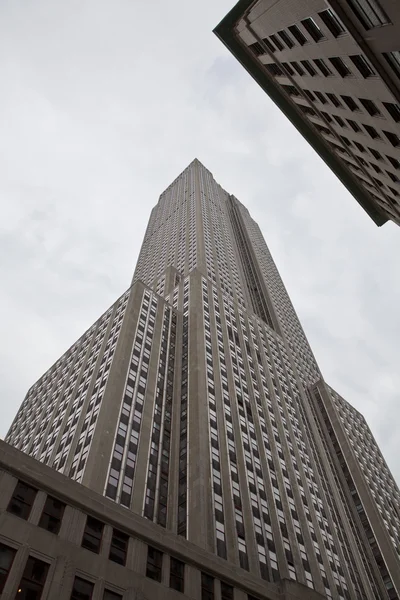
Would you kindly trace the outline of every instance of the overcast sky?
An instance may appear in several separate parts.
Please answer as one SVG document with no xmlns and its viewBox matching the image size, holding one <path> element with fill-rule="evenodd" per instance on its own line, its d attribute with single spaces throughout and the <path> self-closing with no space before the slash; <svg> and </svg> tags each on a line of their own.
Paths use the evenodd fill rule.
<svg viewBox="0 0 400 600">
<path fill-rule="evenodd" d="M 3 0 L 0 5 L 0 247 L 1 257 L 0 436 L 4 436 L 29 386 L 71 345 L 129 285 L 151 208 L 162 191 L 197 156 L 226 190 L 238 196 L 259 223 L 327 381 L 365 415 L 398 482 L 400 478 L 399 376 L 400 229 L 390 222 L 378 229 L 303 139 L 211 31 L 232 6 L 235 0 L 154 0 L 150 2 L 124 0 Z"/>
</svg>

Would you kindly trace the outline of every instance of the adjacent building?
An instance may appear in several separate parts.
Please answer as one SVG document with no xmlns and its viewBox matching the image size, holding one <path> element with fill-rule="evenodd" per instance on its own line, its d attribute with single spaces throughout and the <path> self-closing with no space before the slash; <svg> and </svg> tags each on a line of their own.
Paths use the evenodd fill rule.
<svg viewBox="0 0 400 600">
<path fill-rule="evenodd" d="M 400 225 L 400 10 L 397 2 L 392 0 L 309 0 L 298 2 L 287 0 L 240 0 L 215 30 L 216 34 L 296 127 L 348 189 L 378 226 L 389 220 Z"/>
<path fill-rule="evenodd" d="M 105 591 L 127 598 L 157 598 L 167 592 L 172 560 L 185 582 L 181 591 L 194 600 L 282 600 L 286 599 L 393 600 L 400 598 L 400 538 L 399 491 L 363 417 L 325 383 L 289 297 L 260 230 L 244 206 L 218 184 L 210 173 L 196 158 L 165 191 L 152 211 L 131 286 L 29 390 L 5 439 L 9 445 L 0 448 L 7 458 L 0 463 L 3 479 L 0 483 L 0 553 L 17 561 L 6 571 L 5 598 L 13 599 L 30 555 L 47 564 L 50 579 L 42 600 L 59 590 L 60 598 L 108 598 Z M 127 566 L 133 573 L 125 575 L 108 561 L 114 529 L 130 541 Z M 50 534 L 39 531 L 49 496 L 48 518 L 55 517 L 60 526 L 45 546 Z M 72 593 L 75 577 L 88 583 L 86 596 Z M 146 583 L 146 565 L 157 570 L 156 582 Z M 53 500 L 65 506 L 65 516 L 51 510 Z"/>
</svg>

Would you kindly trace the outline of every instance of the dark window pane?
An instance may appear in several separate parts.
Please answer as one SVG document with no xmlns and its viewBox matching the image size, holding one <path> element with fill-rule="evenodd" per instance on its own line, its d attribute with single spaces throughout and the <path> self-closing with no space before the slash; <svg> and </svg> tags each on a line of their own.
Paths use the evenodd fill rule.
<svg viewBox="0 0 400 600">
<path fill-rule="evenodd" d="M 400 146 L 400 139 L 395 133 L 383 130 L 384 135 L 385 135 L 391 144 L 395 147 L 396 147 Z"/>
<path fill-rule="evenodd" d="M 323 32 L 321 30 L 318 26 L 316 22 L 312 18 L 308 18 L 301 21 L 302 24 L 306 30 L 310 35 L 313 39 L 314 41 L 318 42 L 324 38 Z"/>
<path fill-rule="evenodd" d="M 185 564 L 181 561 L 172 557 L 170 559 L 170 584 L 169 584 L 171 588 L 184 593 L 184 576 Z"/>
<path fill-rule="evenodd" d="M 39 526 L 55 534 L 57 534 L 59 531 L 65 507 L 65 504 L 56 499 L 52 497 L 48 496 L 46 500 L 44 508 L 39 522 Z"/>
<path fill-rule="evenodd" d="M 284 49 L 284 45 L 282 43 L 275 35 L 272 35 L 271 34 L 270 39 L 278 49 L 278 50 L 282 51 Z"/>
<path fill-rule="evenodd" d="M 377 116 L 381 115 L 381 113 L 379 109 L 375 104 L 374 102 L 368 99 L 359 98 L 360 101 L 363 106 L 368 113 L 372 116 Z"/>
<path fill-rule="evenodd" d="M 12 513 L 26 520 L 28 519 L 34 500 L 36 496 L 37 490 L 20 481 L 18 481 L 12 497 L 7 510 Z"/>
<path fill-rule="evenodd" d="M 110 549 L 109 559 L 121 565 L 125 565 L 128 547 L 129 539 L 128 535 L 113 528 L 113 532 Z"/>
<path fill-rule="evenodd" d="M 0 544 L 0 594 L 2 593 L 3 589 L 13 562 L 16 552 L 16 550 L 7 546 L 3 544 Z"/>
<path fill-rule="evenodd" d="M 82 547 L 98 554 L 100 550 L 104 524 L 96 519 L 92 517 L 88 516 L 87 518 L 86 525 L 82 541 Z"/>
<path fill-rule="evenodd" d="M 375 75 L 374 71 L 366 59 L 361 55 L 354 55 L 349 57 L 350 59 L 364 78 L 367 78 Z"/>
<path fill-rule="evenodd" d="M 313 76 L 317 75 L 317 73 L 308 60 L 301 60 L 300 62 L 310 75 Z"/>
<path fill-rule="evenodd" d="M 232 586 L 221 581 L 221 600 L 233 600 L 233 588 Z"/>
<path fill-rule="evenodd" d="M 344 33 L 345 33 L 345 29 L 335 14 L 331 9 L 327 9 L 318 13 L 321 19 L 333 35 L 335 38 Z"/>
<path fill-rule="evenodd" d="M 327 77 L 332 75 L 332 72 L 326 64 L 322 59 L 315 59 L 314 62 L 319 69 L 323 75 Z"/>
<path fill-rule="evenodd" d="M 352 97 L 344 95 L 341 96 L 342 99 L 350 110 L 354 112 L 355 111 L 360 110 L 358 105 L 354 100 Z"/>
<path fill-rule="evenodd" d="M 113 592 L 109 590 L 106 590 L 104 591 L 103 600 L 122 600 L 123 596 L 120 594 Z"/>
<path fill-rule="evenodd" d="M 336 107 L 341 107 L 342 105 L 338 98 L 334 94 L 330 93 L 328 93 L 326 94 L 331 103 Z"/>
<path fill-rule="evenodd" d="M 350 70 L 346 64 L 341 58 L 337 57 L 331 57 L 329 59 L 332 64 L 341 77 L 346 77 L 352 74 Z"/>
<path fill-rule="evenodd" d="M 27 561 L 21 581 L 18 588 L 17 596 L 18 600 L 38 600 L 41 598 L 49 567 L 50 566 L 46 563 L 30 556 Z"/>
<path fill-rule="evenodd" d="M 307 39 L 305 35 L 302 32 L 296 25 L 293 25 L 288 27 L 289 30 L 293 36 L 297 41 L 300 45 L 305 45 L 303 44 L 307 43 Z"/>
<path fill-rule="evenodd" d="M 283 31 L 278 31 L 277 33 L 289 49 L 291 49 L 294 45 L 294 43 L 290 37 L 286 32 L 287 31 L 281 30 Z"/>
<path fill-rule="evenodd" d="M 395 122 L 400 122 L 400 105 L 392 103 L 384 102 L 383 103 L 383 104 Z"/>
<path fill-rule="evenodd" d="M 162 562 L 163 556 L 162 552 L 153 548 L 149 546 L 148 549 L 147 561 L 146 572 L 146 576 L 156 581 L 161 582 L 162 568 Z"/>
<path fill-rule="evenodd" d="M 201 600 L 214 600 L 214 578 L 208 574 L 201 572 Z"/>
<path fill-rule="evenodd" d="M 79 577 L 75 577 L 74 584 L 70 600 L 91 600 L 94 588 L 94 584 L 90 582 Z"/>
</svg>

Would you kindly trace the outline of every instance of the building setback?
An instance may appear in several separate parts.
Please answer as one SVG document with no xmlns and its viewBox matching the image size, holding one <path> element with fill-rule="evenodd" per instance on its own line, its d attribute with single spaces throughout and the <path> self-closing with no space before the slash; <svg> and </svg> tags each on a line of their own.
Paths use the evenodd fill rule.
<svg viewBox="0 0 400 600">
<path fill-rule="evenodd" d="M 61 533 L 71 531 L 70 553 L 65 564 L 69 577 L 62 578 L 56 566 L 48 588 L 67 597 L 89 599 L 93 596 L 70 596 L 75 575 L 95 584 L 94 600 L 103 596 L 104 579 L 126 598 L 158 597 L 146 580 L 145 557 L 132 558 L 129 568 L 138 574 L 138 584 L 112 570 L 107 559 L 112 527 L 146 544 L 132 552 L 147 556 L 161 578 L 157 589 L 168 583 L 170 555 L 185 564 L 184 594 L 198 600 L 255 600 L 316 597 L 352 600 L 398 599 L 400 587 L 400 538 L 399 491 L 364 419 L 324 381 L 288 295 L 260 231 L 246 208 L 215 181 L 212 175 L 196 158 L 161 196 L 151 214 L 131 286 L 29 390 L 5 440 L 22 453 L 3 445 L 7 459 L 0 464 L 6 484 L 0 509 L 0 551 L 24 553 L 8 575 L 5 599 L 14 597 L 29 550 L 38 558 L 35 542 L 47 493 L 78 512 L 76 529 L 70 512 L 60 520 L 60 533 L 39 556 L 52 566 L 65 551 Z M 13 504 L 34 506 L 28 513 L 29 537 Z M 89 536 L 94 547 L 76 548 Z M 26 484 L 39 492 L 25 491 Z M 157 552 L 167 555 L 164 563 Z"/>
<path fill-rule="evenodd" d="M 400 225 L 400 9 L 394 0 L 305 0 L 297 3 L 287 0 L 240 0 L 216 28 L 215 32 L 228 48 L 285 114 L 343 183 L 376 224 L 381 225 L 389 219 Z"/>
</svg>

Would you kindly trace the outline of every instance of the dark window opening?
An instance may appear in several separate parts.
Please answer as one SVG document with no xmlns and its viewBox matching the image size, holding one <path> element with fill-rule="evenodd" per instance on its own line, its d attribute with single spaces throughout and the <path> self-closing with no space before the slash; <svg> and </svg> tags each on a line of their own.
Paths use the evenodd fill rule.
<svg viewBox="0 0 400 600">
<path fill-rule="evenodd" d="M 265 54 L 265 52 L 263 48 L 259 42 L 257 42 L 250 44 L 248 47 L 255 56 L 259 56 Z"/>
<path fill-rule="evenodd" d="M 16 550 L 7 546 L 3 544 L 0 544 L 0 595 L 4 588 L 10 570 L 16 553 Z"/>
<path fill-rule="evenodd" d="M 109 559 L 119 564 L 124 565 L 126 564 L 127 552 L 128 551 L 129 537 L 128 535 L 118 530 L 114 529 L 113 530 L 109 555 Z"/>
<path fill-rule="evenodd" d="M 288 27 L 289 30 L 293 36 L 301 46 L 305 44 L 308 41 L 306 37 L 297 25 L 293 25 Z"/>
<path fill-rule="evenodd" d="M 93 593 L 94 587 L 93 583 L 79 577 L 75 577 L 73 588 L 70 600 L 91 600 Z"/>
<path fill-rule="evenodd" d="M 341 97 L 343 101 L 352 112 L 357 111 L 361 110 L 360 109 L 358 105 L 352 97 L 344 95 L 341 95 Z"/>
<path fill-rule="evenodd" d="M 324 76 L 328 77 L 332 75 L 332 72 L 326 64 L 322 59 L 315 59 L 314 62 Z"/>
<path fill-rule="evenodd" d="M 170 561 L 170 581 L 169 586 L 173 589 L 179 591 L 183 593 L 184 591 L 184 580 L 185 564 L 181 561 L 171 556 Z"/>
<path fill-rule="evenodd" d="M 230 585 L 226 583 L 221 581 L 221 600 L 233 600 L 234 598 L 234 588 Z"/>
<path fill-rule="evenodd" d="M 149 546 L 148 549 L 146 571 L 146 577 L 154 580 L 161 583 L 162 573 L 162 569 L 163 553 L 160 551 Z"/>
<path fill-rule="evenodd" d="M 290 50 L 295 45 L 294 43 L 288 34 L 283 30 L 277 32 L 277 36 L 278 34 L 282 40 L 286 45 Z"/>
<path fill-rule="evenodd" d="M 328 93 L 326 94 L 331 103 L 336 107 L 341 107 L 342 105 L 337 96 L 331 93 Z"/>
<path fill-rule="evenodd" d="M 377 116 L 381 115 L 381 113 L 377 106 L 376 107 L 375 103 L 368 99 L 359 98 L 360 101 L 363 106 L 370 116 Z"/>
<path fill-rule="evenodd" d="M 335 14 L 331 9 L 327 9 L 318 13 L 321 19 L 332 34 L 336 38 L 344 33 L 345 33 L 345 29 Z"/>
<path fill-rule="evenodd" d="M 395 122 L 400 122 L 400 106 L 397 104 L 385 102 L 383 102 L 383 104 L 388 112 L 391 116 Z"/>
<path fill-rule="evenodd" d="M 329 60 L 341 77 L 346 77 L 351 75 L 351 71 L 346 64 L 341 58 L 337 57 L 333 57 L 329 58 Z"/>
<path fill-rule="evenodd" d="M 20 481 L 18 481 L 11 499 L 7 509 L 9 512 L 23 519 L 27 520 L 30 514 L 32 506 L 36 496 L 37 490 L 31 487 Z"/>
<path fill-rule="evenodd" d="M 123 596 L 122 595 L 117 593 L 110 590 L 105 589 L 103 597 L 103 600 L 122 600 Z"/>
<path fill-rule="evenodd" d="M 282 43 L 275 35 L 272 35 L 271 34 L 270 39 L 278 49 L 278 50 L 282 51 L 284 49 L 284 45 Z"/>
<path fill-rule="evenodd" d="M 303 66 L 310 75 L 313 76 L 317 75 L 317 73 L 308 60 L 302 60 L 300 61 Z"/>
<path fill-rule="evenodd" d="M 300 76 L 302 76 L 304 75 L 304 71 L 303 70 L 300 66 L 296 61 L 293 61 L 290 63 L 292 66 L 297 72 Z"/>
<path fill-rule="evenodd" d="M 386 137 L 393 146 L 396 147 L 400 146 L 400 140 L 398 136 L 395 133 L 383 130 L 383 132 Z"/>
<path fill-rule="evenodd" d="M 324 35 L 323 33 L 315 21 L 311 18 L 308 18 L 301 21 L 301 22 L 303 26 L 315 42 L 319 42 L 320 40 L 324 39 Z"/>
<path fill-rule="evenodd" d="M 92 517 L 88 516 L 87 519 L 82 541 L 82 547 L 87 549 L 95 553 L 99 553 L 100 550 L 104 524 L 96 519 Z"/>
<path fill-rule="evenodd" d="M 326 98 L 325 97 L 321 92 L 315 91 L 314 92 L 315 95 L 322 104 L 326 104 L 327 102 Z"/>
<path fill-rule="evenodd" d="M 375 75 L 374 71 L 367 60 L 361 55 L 353 55 L 349 57 L 350 59 L 356 67 L 357 69 L 364 78 L 367 78 Z"/>
<path fill-rule="evenodd" d="M 55 534 L 58 534 L 61 524 L 65 508 L 65 504 L 53 497 L 47 496 L 44 508 L 39 522 L 39 526 Z"/>
<path fill-rule="evenodd" d="M 214 578 L 208 574 L 201 572 L 201 600 L 214 600 Z"/>
<path fill-rule="evenodd" d="M 368 125 L 364 124 L 363 126 L 372 139 L 379 139 L 380 137 L 379 133 L 376 130 L 376 129 Z"/>
<path fill-rule="evenodd" d="M 48 564 L 40 560 L 34 558 L 30 556 L 27 561 L 18 590 L 17 596 L 18 600 L 38 600 L 41 598 L 49 567 Z"/>
</svg>

